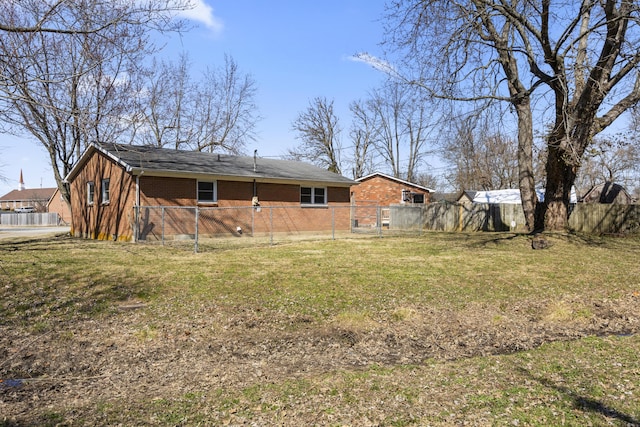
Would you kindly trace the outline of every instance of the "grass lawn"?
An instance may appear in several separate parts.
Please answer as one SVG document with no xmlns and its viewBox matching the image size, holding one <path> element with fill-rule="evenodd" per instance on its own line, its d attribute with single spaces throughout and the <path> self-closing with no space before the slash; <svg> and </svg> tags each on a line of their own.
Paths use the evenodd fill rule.
<svg viewBox="0 0 640 427">
<path fill-rule="evenodd" d="M 530 236 L 505 233 L 454 234 L 429 232 L 418 237 L 378 237 L 281 243 L 272 246 L 212 247 L 200 253 L 170 247 L 81 240 L 62 237 L 36 240 L 0 240 L 0 394 L 0 426 L 45 425 L 504 425 L 640 425 L 640 239 L 554 235 L 551 249 L 532 250 Z"/>
</svg>

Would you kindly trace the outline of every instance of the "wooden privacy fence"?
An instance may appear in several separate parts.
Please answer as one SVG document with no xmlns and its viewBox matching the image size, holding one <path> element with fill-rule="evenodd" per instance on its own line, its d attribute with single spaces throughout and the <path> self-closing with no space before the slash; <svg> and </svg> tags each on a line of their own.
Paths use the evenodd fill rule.
<svg viewBox="0 0 640 427">
<path fill-rule="evenodd" d="M 611 204 L 578 204 L 572 212 L 569 223 L 571 228 L 580 232 L 599 234 L 623 234 L 640 233 L 640 205 L 636 204 L 631 205 Z"/>
<path fill-rule="evenodd" d="M 61 220 L 58 213 L 0 213 L 0 225 L 9 226 L 56 226 L 60 225 Z"/>
<path fill-rule="evenodd" d="M 525 230 L 524 217 L 521 205 L 509 204 L 465 204 L 434 203 L 421 206 L 415 205 L 410 206 L 394 205 L 390 207 L 390 229 L 422 229 L 438 231 L 508 231 Z"/>
<path fill-rule="evenodd" d="M 421 229 L 440 231 L 526 231 L 522 206 L 518 204 L 465 204 L 433 203 L 421 206 L 391 205 L 390 210 L 389 228 L 398 230 Z M 640 233 L 640 205 L 590 204 L 578 204 L 572 207 L 569 223 L 571 229 L 579 232 L 599 234 L 616 233 Z"/>
</svg>

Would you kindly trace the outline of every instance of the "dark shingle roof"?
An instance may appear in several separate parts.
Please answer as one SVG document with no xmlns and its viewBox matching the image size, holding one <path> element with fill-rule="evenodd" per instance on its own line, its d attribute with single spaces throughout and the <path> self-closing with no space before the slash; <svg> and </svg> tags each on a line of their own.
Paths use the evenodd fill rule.
<svg viewBox="0 0 640 427">
<path fill-rule="evenodd" d="M 479 191 L 470 190 L 466 190 L 462 192 L 465 195 L 471 200 L 473 200 L 478 192 Z M 462 193 L 461 195 L 459 196 L 462 196 Z"/>
<path fill-rule="evenodd" d="M 610 204 L 614 203 L 625 204 L 630 204 L 634 202 L 632 197 L 621 184 L 610 182 L 606 182 L 594 186 L 586 193 L 580 201 L 587 203 L 595 203 Z"/>
<path fill-rule="evenodd" d="M 304 162 L 270 159 L 258 157 L 254 160 L 254 156 L 236 156 L 223 154 L 176 150 L 156 147 L 113 144 L 94 144 L 94 148 L 107 154 L 134 174 L 143 170 L 158 175 L 176 176 L 183 175 L 203 175 L 234 178 L 249 180 L 275 180 L 316 182 L 341 186 L 348 186 L 356 184 L 353 180 Z M 74 176 L 72 171 L 69 176 Z"/>
</svg>

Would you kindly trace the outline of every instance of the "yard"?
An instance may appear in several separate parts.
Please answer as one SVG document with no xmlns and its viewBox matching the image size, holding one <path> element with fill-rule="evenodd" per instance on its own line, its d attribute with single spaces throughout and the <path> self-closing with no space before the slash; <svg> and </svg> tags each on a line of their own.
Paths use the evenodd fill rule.
<svg viewBox="0 0 640 427">
<path fill-rule="evenodd" d="M 393 426 L 416 425 L 640 425 L 640 239 L 553 235 L 551 249 L 532 251 L 530 236 L 505 233 L 427 233 L 417 237 L 367 237 L 280 243 L 272 246 L 222 247 L 201 253 L 169 247 L 62 238 L 4 239 L 0 246 L 0 426 L 53 425 L 385 425 Z"/>
</svg>

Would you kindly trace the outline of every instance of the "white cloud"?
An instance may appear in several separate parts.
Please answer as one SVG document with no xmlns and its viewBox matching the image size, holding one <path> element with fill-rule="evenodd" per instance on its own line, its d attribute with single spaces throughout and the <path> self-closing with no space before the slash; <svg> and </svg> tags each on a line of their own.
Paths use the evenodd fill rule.
<svg viewBox="0 0 640 427">
<path fill-rule="evenodd" d="M 349 57 L 350 60 L 357 62 L 361 62 L 367 64 L 371 66 L 377 70 L 391 76 L 397 76 L 398 73 L 394 66 L 388 62 L 382 59 L 370 54 L 365 52 L 361 52 L 356 54 Z"/>
<path fill-rule="evenodd" d="M 223 29 L 223 21 L 215 15 L 212 7 L 207 4 L 204 0 L 191 0 L 191 8 L 180 13 L 180 15 L 184 18 L 199 22 L 216 33 L 220 33 Z"/>
</svg>

